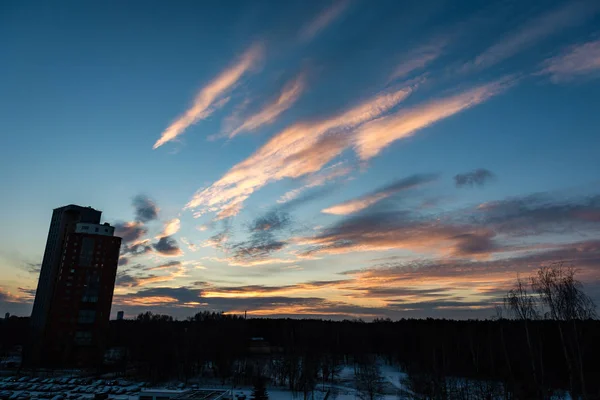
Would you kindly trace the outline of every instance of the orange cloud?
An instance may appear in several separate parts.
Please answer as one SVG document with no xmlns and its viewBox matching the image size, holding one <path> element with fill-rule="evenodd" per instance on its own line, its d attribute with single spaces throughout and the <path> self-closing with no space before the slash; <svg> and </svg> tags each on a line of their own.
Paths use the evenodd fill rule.
<svg viewBox="0 0 600 400">
<path fill-rule="evenodd" d="M 196 193 L 187 205 L 187 209 L 196 209 L 195 216 L 200 216 L 209 211 L 217 213 L 217 218 L 223 218 L 235 215 L 241 210 L 243 202 L 254 192 L 268 183 L 287 178 L 296 178 L 316 172 L 338 155 L 349 145 L 351 136 L 349 131 L 353 128 L 385 113 L 407 97 L 413 92 L 413 87 L 406 87 L 395 91 L 381 94 L 364 102 L 353 108 L 329 119 L 310 123 L 297 123 L 287 128 L 272 138 L 249 158 L 236 165 L 219 180 L 208 187 Z"/>
<path fill-rule="evenodd" d="M 337 215 L 345 215 L 354 213 L 364 209 L 382 200 L 391 195 L 391 193 L 377 193 L 372 195 L 365 197 L 353 200 L 330 207 L 322 210 L 323 213 Z"/>
<path fill-rule="evenodd" d="M 166 296 L 156 296 L 152 297 L 122 297 L 114 302 L 121 305 L 132 306 L 154 306 L 172 303 L 176 303 L 179 301 L 174 298 Z"/>
<path fill-rule="evenodd" d="M 415 187 L 432 181 L 436 179 L 436 175 L 413 175 L 406 178 L 398 180 L 391 184 L 377 190 L 371 193 L 349 201 L 322 210 L 321 212 L 336 215 L 345 215 L 352 214 L 367 208 L 376 203 L 398 192 L 411 189 Z"/>
<path fill-rule="evenodd" d="M 244 122 L 229 134 L 229 138 L 232 138 L 240 133 L 255 130 L 262 126 L 272 124 L 278 116 L 291 107 L 298 99 L 304 90 L 305 88 L 305 79 L 303 74 L 302 74 L 293 80 L 287 83 L 283 88 L 278 98 L 273 102 L 268 104 L 261 110 L 257 113 L 248 117 Z"/>
<path fill-rule="evenodd" d="M 438 100 L 431 101 L 422 105 L 405 110 L 401 110 L 395 114 L 382 117 L 366 123 L 357 129 L 354 144 L 356 151 L 362 160 L 366 160 L 375 156 L 385 147 L 397 140 L 411 136 L 417 131 L 483 102 L 507 89 L 512 82 L 507 79 L 503 79 L 471 89 L 457 95 Z"/>
<path fill-rule="evenodd" d="M 404 250 L 429 254 L 433 252 L 445 256 L 458 256 L 467 255 L 477 258 L 488 257 L 493 245 L 492 241 L 494 233 L 481 229 L 448 225 L 436 222 L 430 222 L 421 224 L 407 224 L 403 225 L 378 227 L 372 226 L 356 226 L 344 232 L 343 228 L 312 237 L 294 239 L 295 244 L 313 246 L 307 254 L 343 254 L 355 252 L 366 252 L 396 250 Z"/>
<path fill-rule="evenodd" d="M 178 232 L 180 228 L 180 221 L 177 217 L 166 222 L 164 226 L 163 232 L 158 236 L 157 235 L 157 239 L 164 237 L 170 236 Z"/>
<path fill-rule="evenodd" d="M 227 264 L 231 266 L 248 267 L 261 266 L 265 265 L 280 264 L 288 264 L 298 262 L 298 260 L 294 259 L 286 259 L 270 257 L 266 258 L 248 259 L 237 257 L 228 257 L 224 258 L 212 257 L 207 259 L 212 261 L 219 262 Z"/>
<path fill-rule="evenodd" d="M 0 286 L 0 301 L 12 303 L 18 303 L 27 302 L 33 300 L 34 294 L 31 290 L 19 288 L 20 293 L 14 293 Z"/>
<path fill-rule="evenodd" d="M 206 118 L 227 101 L 222 96 L 235 85 L 244 74 L 254 66 L 262 58 L 263 50 L 263 45 L 255 44 L 248 49 L 240 58 L 237 63 L 225 70 L 199 92 L 194 101 L 193 105 L 183 114 L 164 130 L 161 136 L 153 146 L 153 150 L 168 142 L 173 140 L 183 133 L 188 127 L 198 121 Z"/>
</svg>

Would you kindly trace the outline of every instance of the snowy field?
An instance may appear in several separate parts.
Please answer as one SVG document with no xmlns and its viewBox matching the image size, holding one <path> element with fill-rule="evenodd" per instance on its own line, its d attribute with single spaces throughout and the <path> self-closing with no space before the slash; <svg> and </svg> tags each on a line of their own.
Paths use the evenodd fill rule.
<svg viewBox="0 0 600 400">
<path fill-rule="evenodd" d="M 122 380 L 95 380 L 70 377 L 48 378 L 16 377 L 0 378 L 0 400 L 35 400 L 39 399 L 60 400 L 93 400 L 96 394 L 106 394 L 108 400 L 139 400 L 140 393 L 149 392 L 163 392 L 163 397 L 174 397 L 189 389 L 198 389 L 210 391 L 220 391 L 227 390 L 226 398 L 236 400 L 250 400 L 253 387 L 235 387 L 231 396 L 231 386 L 221 386 L 209 381 L 201 382 L 192 382 L 187 385 L 180 382 L 173 382 L 155 387 L 151 387 L 145 383 Z M 336 377 L 335 384 L 325 383 L 318 383 L 308 400 L 324 400 L 329 392 L 328 400 L 358 400 L 362 398 L 356 388 L 354 366 L 344 366 Z M 382 390 L 378 400 L 398 400 L 420 398 L 413 395 L 404 383 L 407 377 L 398 367 L 380 364 L 379 368 L 382 385 Z M 281 387 L 268 386 L 267 391 L 270 400 L 304 400 L 304 393 L 296 393 Z M 567 395 L 553 397 L 557 399 L 571 399 Z M 457 381 L 466 385 L 467 381 L 458 379 Z"/>
</svg>

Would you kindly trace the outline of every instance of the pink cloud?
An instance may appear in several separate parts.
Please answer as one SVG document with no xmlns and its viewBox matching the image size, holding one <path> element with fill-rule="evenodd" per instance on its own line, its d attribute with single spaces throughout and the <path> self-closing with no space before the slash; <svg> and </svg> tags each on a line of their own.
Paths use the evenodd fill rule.
<svg viewBox="0 0 600 400">
<path fill-rule="evenodd" d="M 285 129 L 273 137 L 250 157 L 233 167 L 220 179 L 208 187 L 197 192 L 185 208 L 196 210 L 195 216 L 199 216 L 207 212 L 217 212 L 217 218 L 223 218 L 235 215 L 241 210 L 243 202 L 254 192 L 269 183 L 286 178 L 297 178 L 315 173 L 341 153 L 350 143 L 352 129 L 363 123 L 379 116 L 391 109 L 411 94 L 413 87 L 406 87 L 395 91 L 380 94 L 334 117 L 315 122 L 297 123 Z"/>
<path fill-rule="evenodd" d="M 225 70 L 199 92 L 194 101 L 193 105 L 164 130 L 161 136 L 153 146 L 153 150 L 157 148 L 181 135 L 189 126 L 207 117 L 224 104 L 229 99 L 221 97 L 233 87 L 246 72 L 256 65 L 263 55 L 263 45 L 255 44 L 246 51 L 234 65 Z"/>
<path fill-rule="evenodd" d="M 303 74 L 297 77 L 285 85 L 277 99 L 266 105 L 261 110 L 245 119 L 239 126 L 229 133 L 229 138 L 234 137 L 241 133 L 255 130 L 262 126 L 272 124 L 282 113 L 288 109 L 298 100 L 305 88 L 305 79 Z"/>
<path fill-rule="evenodd" d="M 476 87 L 456 95 L 433 101 L 407 109 L 402 109 L 395 114 L 376 119 L 365 124 L 358 128 L 354 141 L 354 146 L 360 159 L 367 160 L 375 156 L 383 149 L 394 141 L 412 136 L 417 131 L 481 103 L 509 88 L 512 81 L 508 79 L 502 79 L 497 81 Z"/>
</svg>

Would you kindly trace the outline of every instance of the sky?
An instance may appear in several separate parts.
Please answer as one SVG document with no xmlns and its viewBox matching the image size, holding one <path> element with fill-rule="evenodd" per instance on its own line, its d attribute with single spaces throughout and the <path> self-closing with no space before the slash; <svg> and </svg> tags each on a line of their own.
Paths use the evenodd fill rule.
<svg viewBox="0 0 600 400">
<path fill-rule="evenodd" d="M 542 266 L 560 262 L 575 267 L 587 293 L 600 302 L 600 3 L 594 0 L 556 1 L 344 0 L 324 1 L 65 1 L 51 2 L 0 2 L 0 115 L 2 138 L 0 149 L 0 311 L 23 316 L 30 314 L 52 210 L 71 203 L 97 208 L 123 239 L 112 310 L 131 317 L 145 310 L 184 318 L 204 310 L 263 316 L 334 318 L 490 318 L 517 277 L 526 277 Z"/>
</svg>

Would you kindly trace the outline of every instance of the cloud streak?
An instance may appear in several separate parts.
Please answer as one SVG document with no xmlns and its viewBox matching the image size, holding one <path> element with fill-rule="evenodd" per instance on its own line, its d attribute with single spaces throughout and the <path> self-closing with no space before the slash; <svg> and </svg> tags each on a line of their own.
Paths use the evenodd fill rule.
<svg viewBox="0 0 600 400">
<path fill-rule="evenodd" d="M 277 98 L 272 102 L 266 105 L 259 111 L 255 114 L 251 115 L 229 134 L 230 139 L 244 132 L 253 131 L 263 126 L 272 124 L 282 113 L 290 108 L 299 98 L 305 89 L 306 84 L 304 74 L 301 74 L 294 79 L 286 84 Z"/>
<path fill-rule="evenodd" d="M 341 153 L 349 144 L 349 130 L 388 111 L 411 94 L 413 87 L 407 87 L 394 91 L 380 94 L 332 118 L 310 123 L 297 123 L 278 133 L 246 160 L 236 165 L 219 180 L 208 187 L 197 192 L 185 208 L 196 210 L 195 216 L 200 216 L 207 212 L 217 212 L 217 220 L 235 215 L 241 210 L 244 201 L 255 191 L 269 183 L 286 178 L 298 178 L 316 172 Z"/>
<path fill-rule="evenodd" d="M 539 74 L 545 75 L 549 75 L 551 80 L 556 83 L 569 81 L 575 78 L 593 74 L 600 72 L 600 40 L 596 40 L 581 44 L 572 46 L 561 54 L 545 61 Z"/>
<path fill-rule="evenodd" d="M 331 166 L 325 168 L 319 173 L 312 175 L 305 179 L 305 185 L 287 192 L 278 199 L 276 203 L 284 204 L 298 198 L 301 193 L 307 189 L 322 186 L 329 182 L 341 177 L 345 176 L 352 172 L 352 168 L 342 161 Z"/>
<path fill-rule="evenodd" d="M 432 43 L 419 47 L 418 48 L 408 52 L 408 53 L 395 69 L 390 78 L 390 80 L 405 78 L 412 73 L 422 69 L 437 59 L 442 55 L 446 42 L 444 41 L 439 41 L 436 43 Z"/>
<path fill-rule="evenodd" d="M 185 207 L 195 211 L 194 215 L 198 217 L 208 212 L 216 212 L 216 220 L 236 216 L 243 207 L 243 202 L 256 191 L 269 183 L 288 178 L 299 178 L 317 172 L 348 148 L 353 147 L 361 160 L 365 161 L 377 155 L 381 150 L 397 140 L 411 136 L 417 131 L 453 115 L 479 104 L 504 91 L 514 83 L 514 79 L 504 78 L 470 89 L 456 95 L 418 105 L 408 109 L 402 109 L 394 114 L 384 115 L 409 96 L 416 88 L 416 84 L 380 94 L 332 118 L 310 123 L 296 123 L 277 134 L 251 156 L 233 167 L 220 179 L 208 187 L 197 192 Z"/>
<path fill-rule="evenodd" d="M 240 80 L 242 76 L 258 63 L 263 54 L 263 46 L 259 44 L 254 44 L 243 54 L 235 64 L 231 66 L 221 73 L 198 93 L 191 107 L 187 110 L 162 132 L 161 136 L 153 146 L 154 150 L 168 142 L 174 140 L 179 136 L 191 125 L 207 117 L 213 113 L 215 109 L 219 107 L 219 102 L 223 100 L 223 95 L 228 91 Z"/>
<path fill-rule="evenodd" d="M 552 35 L 560 32 L 567 28 L 574 26 L 583 22 L 597 13 L 599 9 L 597 2 L 581 0 L 567 2 L 562 6 L 530 20 L 519 28 L 506 35 L 504 39 L 489 48 L 464 67 L 465 70 L 470 70 L 476 68 L 486 68 L 492 66 L 512 57 L 519 53 L 531 47 Z"/>
<path fill-rule="evenodd" d="M 361 160 L 367 160 L 377 155 L 384 148 L 393 142 L 413 135 L 417 131 L 458 113 L 484 102 L 492 97 L 505 91 L 514 82 L 506 78 L 473 88 L 456 95 L 433 101 L 407 109 L 403 109 L 392 115 L 379 118 L 369 122 L 358 128 L 354 143 L 355 149 Z"/>
<path fill-rule="evenodd" d="M 471 224 L 464 224 L 448 222 L 437 219 L 426 219 L 408 212 L 391 210 L 389 211 L 377 211 L 347 218 L 337 224 L 325 229 L 315 236 L 294 239 L 296 244 L 310 246 L 303 254 L 308 255 L 339 254 L 355 252 L 367 252 L 393 250 L 406 250 L 423 254 L 432 252 L 447 256 L 487 257 L 489 253 L 498 247 L 494 240 L 494 232 L 486 228 Z"/>
<path fill-rule="evenodd" d="M 352 214 L 367 208 L 374 204 L 399 192 L 411 189 L 424 184 L 434 181 L 438 177 L 435 175 L 415 175 L 402 179 L 378 189 L 366 195 L 360 197 L 322 210 L 323 213 L 337 215 L 345 215 Z"/>
<path fill-rule="evenodd" d="M 300 39 L 303 41 L 309 41 L 322 31 L 342 15 L 347 9 L 350 4 L 350 0 L 337 0 L 330 6 L 322 11 L 313 19 L 302 28 L 299 34 Z"/>
</svg>

